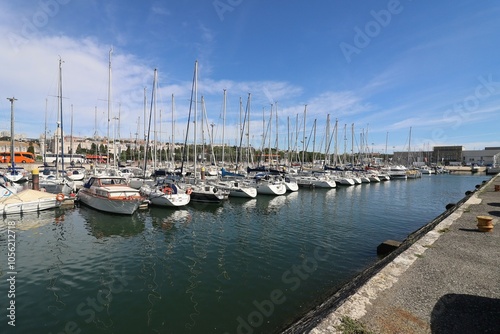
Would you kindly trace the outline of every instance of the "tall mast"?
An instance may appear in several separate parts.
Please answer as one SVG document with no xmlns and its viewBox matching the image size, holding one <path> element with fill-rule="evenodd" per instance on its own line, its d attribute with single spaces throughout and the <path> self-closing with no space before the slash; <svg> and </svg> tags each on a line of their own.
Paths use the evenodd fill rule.
<svg viewBox="0 0 500 334">
<path fill-rule="evenodd" d="M 48 102 L 46 97 L 45 110 L 45 123 L 44 138 L 43 155 L 43 159 L 44 167 L 46 164 L 46 156 L 47 138 L 47 110 Z"/>
<path fill-rule="evenodd" d="M 222 167 L 224 167 L 225 161 L 225 127 L 226 109 L 226 105 L 227 93 L 225 88 L 223 91 L 223 119 L 222 138 Z"/>
<path fill-rule="evenodd" d="M 354 123 L 352 123 L 351 128 L 351 160 L 352 168 L 354 168 L 354 161 L 355 163 L 354 154 Z"/>
<path fill-rule="evenodd" d="M 111 72 L 112 69 L 111 64 L 111 57 L 113 50 L 111 46 L 109 53 L 109 58 L 108 79 L 108 100 L 107 111 L 108 115 L 107 120 L 107 142 L 108 144 L 106 150 L 107 151 L 106 168 L 108 167 L 109 161 L 109 152 L 110 146 L 109 148 L 110 140 L 109 142 L 110 136 L 110 130 L 111 108 L 112 104 L 111 97 L 111 79 L 112 81 Z"/>
<path fill-rule="evenodd" d="M 198 67 L 198 62 L 196 59 L 195 64 L 195 68 L 194 89 L 194 173 L 195 179 L 196 181 L 197 160 L 197 146 L 196 148 L 197 142 L 197 103 L 198 105 L 197 96 L 197 87 Z"/>
<path fill-rule="evenodd" d="M 158 81 L 157 70 L 155 67 L 154 71 L 153 88 L 152 96 L 153 102 L 152 100 L 153 108 L 153 131 L 154 135 L 153 142 L 153 170 L 157 169 L 156 168 L 157 156 L 157 131 L 156 127 L 157 121 L 156 122 L 157 108 L 157 93 Z"/>
<path fill-rule="evenodd" d="M 143 92 L 144 96 L 143 100 L 144 124 L 143 134 L 144 142 L 144 160 L 146 161 L 147 159 L 146 145 L 148 144 L 146 143 L 147 137 L 147 123 L 148 119 L 147 114 L 147 89 L 148 88 L 144 87 Z M 144 166 L 146 166 L 146 162 L 145 162 Z"/>
<path fill-rule="evenodd" d="M 306 119 L 307 109 L 307 105 L 305 105 L 304 112 L 303 129 L 303 144 L 302 155 L 302 159 L 301 170 L 303 170 L 303 166 L 305 162 L 305 149 L 306 135 L 305 137 L 306 131 Z"/>
<path fill-rule="evenodd" d="M 70 141 L 70 146 L 71 154 L 70 156 L 72 161 L 73 159 L 74 154 L 73 147 L 73 104 L 71 104 L 71 117 L 70 134 L 71 132 Z"/>
<path fill-rule="evenodd" d="M 388 137 L 388 132 L 386 132 L 386 139 L 385 146 L 385 150 L 384 165 L 386 165 L 387 161 L 387 153 Z"/>
<path fill-rule="evenodd" d="M 408 152 L 407 163 L 407 167 L 410 167 L 410 160 L 411 144 L 411 137 L 412 127 L 410 127 L 409 135 Z"/>
<path fill-rule="evenodd" d="M 337 164 L 338 154 L 338 119 L 336 119 L 335 124 L 334 132 L 335 134 L 334 136 L 335 140 L 334 157 L 334 166 L 338 165 Z"/>
<path fill-rule="evenodd" d="M 250 163 L 250 141 L 249 137 L 250 121 L 251 101 L 251 93 L 248 93 L 247 107 L 246 116 L 246 132 L 247 144 L 246 142 L 247 150 L 247 167 Z"/>
<path fill-rule="evenodd" d="M 59 61 L 59 103 L 60 119 L 60 123 L 58 126 L 60 125 L 61 141 L 61 167 L 63 171 L 64 169 L 64 144 L 63 123 L 63 108 L 62 101 L 63 97 L 62 82 L 62 64 L 63 62 L 60 56 Z M 57 165 L 56 168 L 56 176 L 57 174 L 57 168 L 58 170 Z M 56 164 L 58 160 L 56 157 Z"/>
<path fill-rule="evenodd" d="M 172 164 L 172 168 L 175 169 L 175 163 L 174 156 L 175 158 L 174 151 L 174 111 L 175 107 L 174 98 L 174 94 L 172 94 L 172 103 L 171 107 L 172 111 L 171 118 L 171 144 L 170 151 Z"/>
<path fill-rule="evenodd" d="M 330 163 L 330 114 L 327 114 L 326 128 L 325 145 L 325 154 L 324 165 L 329 165 Z"/>
</svg>

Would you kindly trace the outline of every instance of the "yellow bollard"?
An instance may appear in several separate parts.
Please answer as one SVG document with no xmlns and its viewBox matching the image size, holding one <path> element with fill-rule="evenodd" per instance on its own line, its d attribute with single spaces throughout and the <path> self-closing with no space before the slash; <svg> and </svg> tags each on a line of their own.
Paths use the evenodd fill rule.
<svg viewBox="0 0 500 334">
<path fill-rule="evenodd" d="M 38 168 L 34 168 L 32 171 L 32 189 L 35 190 L 39 190 L 39 172 Z"/>
</svg>

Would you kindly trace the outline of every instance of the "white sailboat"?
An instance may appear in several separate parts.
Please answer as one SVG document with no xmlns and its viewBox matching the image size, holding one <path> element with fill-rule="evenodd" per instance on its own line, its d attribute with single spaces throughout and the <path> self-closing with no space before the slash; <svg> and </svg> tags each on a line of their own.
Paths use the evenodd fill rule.
<svg viewBox="0 0 500 334">
<path fill-rule="evenodd" d="M 195 60 L 195 67 L 194 71 L 192 92 L 189 115 L 190 119 L 192 105 L 194 104 L 194 158 L 193 177 L 187 180 L 186 190 L 188 186 L 190 190 L 191 202 L 220 203 L 225 199 L 227 199 L 229 194 L 228 192 L 206 182 L 204 178 L 200 179 L 197 174 L 198 170 L 197 159 L 197 106 L 198 102 L 197 93 L 198 62 Z M 184 145 L 185 151 L 185 157 L 186 155 L 187 142 L 189 131 L 189 120 L 188 123 L 188 127 L 186 133 L 186 137 Z M 185 158 L 182 158 L 181 175 L 183 172 Z"/>
<path fill-rule="evenodd" d="M 148 185 L 144 185 L 140 188 L 140 192 L 147 197 L 152 205 L 163 207 L 179 207 L 187 205 L 191 200 L 189 187 L 187 190 L 180 189 L 174 182 L 170 182 L 162 179 L 158 181 L 158 182 L 153 188 Z"/>
<path fill-rule="evenodd" d="M 145 183 L 139 189 L 142 194 L 148 197 L 149 201 L 154 205 L 164 207 L 178 207 L 187 205 L 191 199 L 191 190 L 187 189 L 183 192 L 175 182 L 164 179 L 158 179 L 156 183 L 152 186 Z M 157 71 L 155 68 L 154 72 L 152 98 L 152 106 L 150 114 L 150 120 L 151 118 L 151 113 L 156 112 L 156 97 L 157 75 Z M 145 161 L 147 161 L 147 154 L 146 152 Z M 148 152 L 147 146 L 145 151 Z"/>
<path fill-rule="evenodd" d="M 257 195 L 257 189 L 254 184 L 249 182 L 244 175 L 228 172 L 223 165 L 221 169 L 221 174 L 215 183 L 217 187 L 230 193 L 229 194 L 229 197 L 249 198 L 255 198 Z M 222 153 L 222 163 L 225 163 L 224 149 L 225 145 L 225 125 L 226 103 L 227 96 L 224 88 L 223 93 L 223 129 L 222 140 L 223 144 Z M 249 94 L 247 106 L 248 108 L 250 101 L 250 94 Z M 246 120 L 248 115 L 246 115 L 245 118 Z M 244 125 L 241 127 L 244 128 Z"/>
<path fill-rule="evenodd" d="M 41 174 L 39 183 L 40 189 L 43 189 L 48 192 L 56 194 L 61 192 L 66 195 L 70 195 L 70 193 L 75 192 L 77 187 L 81 187 L 83 184 L 83 178 L 84 174 L 75 174 L 74 179 L 68 177 L 68 173 L 65 171 L 64 160 L 64 134 L 62 94 L 62 65 L 63 61 L 59 57 L 59 70 L 58 101 L 57 128 L 55 132 L 55 140 L 56 148 L 55 146 L 56 157 L 55 168 L 50 168 L 45 166 Z M 59 163 L 61 163 L 61 168 L 59 168 Z M 60 145 L 60 151 L 59 148 L 59 143 Z"/>
<path fill-rule="evenodd" d="M 2 192 L 2 196 L 0 199 L 0 214 L 4 215 L 17 214 L 22 214 L 30 212 L 35 212 L 55 208 L 60 206 L 65 197 L 63 194 L 51 194 L 41 191 L 28 189 L 22 190 L 18 192 L 12 191 L 6 186 L 0 183 Z M 11 117 L 13 123 L 14 120 L 14 101 L 17 100 L 13 97 L 9 99 L 11 103 Z M 14 127 L 12 123 L 11 127 L 11 136 L 13 141 L 14 135 Z M 12 166 L 14 169 L 15 165 L 14 160 L 12 160 Z M 12 153 L 13 149 L 13 143 L 12 144 Z"/>
</svg>

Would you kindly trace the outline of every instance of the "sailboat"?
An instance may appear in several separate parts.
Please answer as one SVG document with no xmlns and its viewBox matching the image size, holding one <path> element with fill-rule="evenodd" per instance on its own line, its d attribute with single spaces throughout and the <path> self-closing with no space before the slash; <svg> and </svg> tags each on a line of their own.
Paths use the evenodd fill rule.
<svg viewBox="0 0 500 334">
<path fill-rule="evenodd" d="M 189 126 L 191 118 L 191 111 L 194 103 L 194 165 L 192 173 L 192 177 L 185 177 L 186 186 L 186 191 L 190 192 L 191 198 L 191 202 L 220 203 L 229 197 L 229 192 L 219 188 L 216 186 L 206 182 L 204 173 L 206 168 L 202 165 L 200 173 L 201 178 L 198 178 L 197 171 L 197 111 L 197 106 L 198 102 L 197 97 L 197 85 L 198 65 L 198 61 L 195 61 L 195 66 L 193 80 L 192 93 L 190 103 L 190 107 L 188 119 L 188 124 L 184 146 L 184 156 L 182 160 L 180 173 L 184 174 L 184 163 L 187 159 L 187 141 L 189 133 Z"/>
<path fill-rule="evenodd" d="M 183 191 L 174 181 L 162 178 L 157 180 L 156 184 L 152 186 L 145 184 L 140 187 L 140 191 L 143 195 L 147 196 L 152 205 L 166 207 L 177 207 L 186 205 L 191 201 L 190 190 Z M 150 115 L 150 121 L 151 119 L 151 113 L 156 112 L 156 107 L 154 107 L 156 103 L 157 69 L 154 70 L 153 86 Z M 148 147 L 146 147 L 146 156 L 145 161 L 147 161 L 147 157 Z"/>
<path fill-rule="evenodd" d="M 221 177 L 218 179 L 217 184 L 218 187 L 229 192 L 229 197 L 251 198 L 255 198 L 257 195 L 257 189 L 254 184 L 250 184 L 244 175 L 239 174 L 235 173 L 229 172 L 223 166 L 221 169 Z M 224 155 L 225 139 L 225 125 L 226 103 L 226 91 L 224 88 L 223 119 L 224 123 L 223 128 L 223 154 L 222 158 L 223 164 L 225 159 Z M 247 106 L 248 108 L 250 99 L 250 94 L 249 94 Z"/>
<path fill-rule="evenodd" d="M 13 192 L 3 184 L 0 184 L 3 193 L 0 202 L 0 214 L 4 215 L 15 214 L 22 214 L 31 212 L 35 212 L 55 208 L 60 206 L 65 197 L 63 194 L 49 194 L 45 192 L 36 190 L 26 189 L 19 192 Z M 14 146 L 13 142 L 14 134 L 14 101 L 17 100 L 13 97 L 9 99 L 11 103 L 11 138 L 12 152 L 14 152 Z M 12 158 L 12 167 L 14 171 L 15 165 L 14 160 Z"/>
<path fill-rule="evenodd" d="M 62 65 L 63 61 L 59 57 L 59 80 L 58 103 L 58 115 L 57 128 L 55 134 L 56 150 L 55 148 L 56 158 L 55 169 L 52 170 L 46 166 L 44 168 L 40 177 L 39 187 L 47 192 L 56 194 L 61 193 L 68 195 L 76 191 L 77 186 L 83 185 L 83 178 L 76 180 L 68 178 L 64 166 L 64 144 L 62 95 Z M 61 147 L 59 156 L 59 134 L 61 139 L 60 145 Z M 61 168 L 59 169 L 59 159 L 61 164 Z"/>
</svg>

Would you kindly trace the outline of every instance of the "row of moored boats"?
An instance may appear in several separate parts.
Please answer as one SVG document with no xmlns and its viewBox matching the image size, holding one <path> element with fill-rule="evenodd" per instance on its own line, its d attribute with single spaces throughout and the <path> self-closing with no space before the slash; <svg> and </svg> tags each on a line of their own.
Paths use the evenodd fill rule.
<svg viewBox="0 0 500 334">
<path fill-rule="evenodd" d="M 409 170 L 401 166 L 394 166 L 385 169 L 345 170 L 329 170 L 321 169 L 296 171 L 289 168 L 285 173 L 285 167 L 280 170 L 261 167 L 254 169 L 247 168 L 245 172 L 231 172 L 223 168 L 219 170 L 207 170 L 203 166 L 196 172 L 182 174 L 174 171 L 162 170 L 145 176 L 142 169 L 132 167 L 120 168 L 107 168 L 86 170 L 82 167 L 59 173 L 46 166 L 39 175 L 39 191 L 24 189 L 19 190 L 19 185 L 27 181 L 17 179 L 12 182 L 11 175 L 4 174 L 4 180 L 0 184 L 3 197 L 0 203 L 0 213 L 11 214 L 45 210 L 59 206 L 65 199 L 74 199 L 97 210 L 117 214 L 132 214 L 141 207 L 152 205 L 162 207 L 179 207 L 198 202 L 205 203 L 220 203 L 230 197 L 254 198 L 259 195 L 278 196 L 297 191 L 301 188 L 325 188 L 330 189 L 338 186 L 353 186 L 358 184 L 419 177 L 423 172 L 419 170 Z"/>
</svg>

